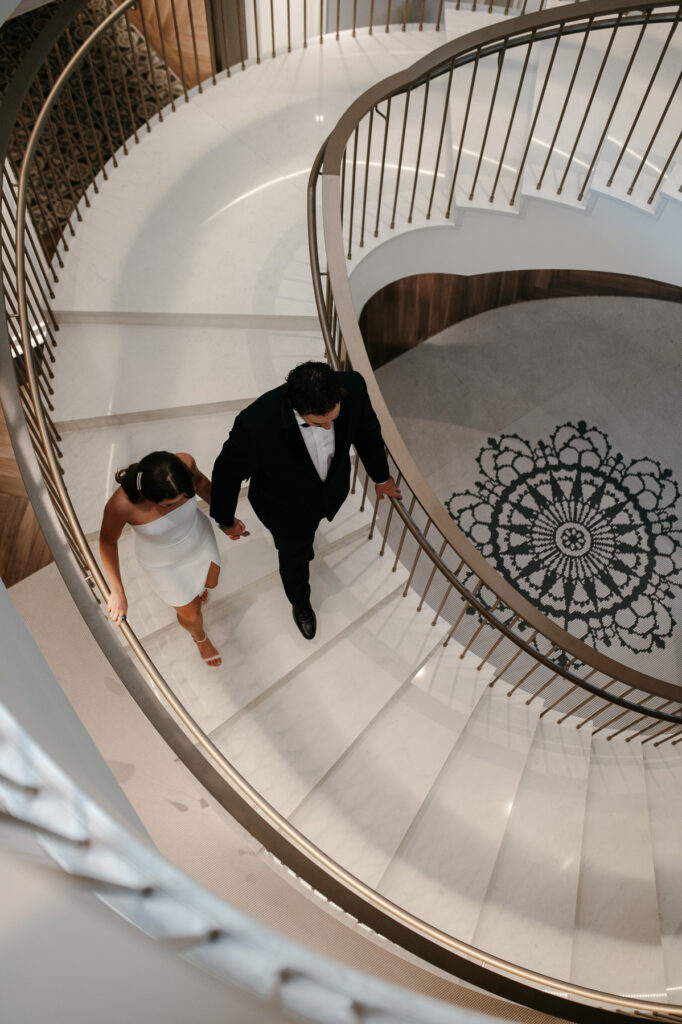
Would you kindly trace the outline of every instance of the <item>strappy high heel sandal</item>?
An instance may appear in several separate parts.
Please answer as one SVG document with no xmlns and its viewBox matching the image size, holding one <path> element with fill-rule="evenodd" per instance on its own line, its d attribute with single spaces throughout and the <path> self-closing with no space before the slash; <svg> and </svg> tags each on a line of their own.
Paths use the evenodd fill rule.
<svg viewBox="0 0 682 1024">
<path fill-rule="evenodd" d="M 216 653 L 211 655 L 206 656 L 200 652 L 201 657 L 209 667 L 220 667 L 222 660 L 221 656 L 216 649 Z M 201 638 L 191 637 L 200 649 L 201 644 L 209 640 L 205 631 Z"/>
</svg>

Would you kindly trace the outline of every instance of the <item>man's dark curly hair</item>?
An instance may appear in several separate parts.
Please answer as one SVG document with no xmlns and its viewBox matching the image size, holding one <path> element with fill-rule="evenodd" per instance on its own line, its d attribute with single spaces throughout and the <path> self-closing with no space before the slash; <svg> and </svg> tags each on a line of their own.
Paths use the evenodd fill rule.
<svg viewBox="0 0 682 1024">
<path fill-rule="evenodd" d="M 309 361 L 298 365 L 290 371 L 286 379 L 286 397 L 291 406 L 301 415 L 324 415 L 335 407 L 343 398 L 345 391 L 341 385 L 337 374 L 324 362 Z"/>
</svg>

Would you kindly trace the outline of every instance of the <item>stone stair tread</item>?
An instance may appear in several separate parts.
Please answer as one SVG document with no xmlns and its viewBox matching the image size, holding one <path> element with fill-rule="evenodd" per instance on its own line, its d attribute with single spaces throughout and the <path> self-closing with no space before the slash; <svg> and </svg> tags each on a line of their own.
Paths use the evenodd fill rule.
<svg viewBox="0 0 682 1024">
<path fill-rule="evenodd" d="M 590 734 L 543 719 L 538 725 L 473 940 L 474 945 L 504 959 L 527 965 L 549 976 L 567 978 L 569 974 L 590 752 Z"/>
<path fill-rule="evenodd" d="M 485 681 L 471 673 L 449 706 L 415 683 L 416 676 L 401 688 L 292 816 L 293 823 L 329 854 L 367 884 L 376 887 L 447 760 L 485 686 Z M 461 665 L 457 649 L 440 647 L 426 663 L 436 675 L 453 677 Z M 403 894 L 397 893 L 397 902 L 401 902 Z"/>
<path fill-rule="evenodd" d="M 682 817 L 679 812 L 682 790 L 682 754 L 679 747 L 674 748 L 667 744 L 657 748 L 650 743 L 643 747 L 646 784 L 649 810 L 653 855 L 661 929 L 665 974 L 670 1002 L 679 1004 L 682 981 L 682 885 L 680 881 L 680 852 L 682 848 Z"/>
<path fill-rule="evenodd" d="M 304 661 L 309 661 L 319 650 L 394 590 L 404 577 L 387 575 L 383 563 L 376 558 L 376 545 L 353 533 L 347 541 L 319 554 L 313 562 L 311 571 L 312 599 L 318 618 L 318 631 L 314 641 L 306 641 L 297 630 L 277 572 L 263 577 L 221 600 L 208 602 L 204 618 L 207 631 L 222 654 L 223 664 L 217 669 L 202 666 L 194 646 L 185 632 L 173 625 L 145 639 L 145 647 L 174 690 L 205 731 L 211 732 Z"/>
<path fill-rule="evenodd" d="M 290 814 L 360 735 L 438 641 L 440 633 L 416 615 L 414 599 L 406 600 L 398 590 L 321 650 L 314 659 L 309 659 L 211 735 L 214 741 L 231 761 L 282 814 Z"/>
<path fill-rule="evenodd" d="M 432 789 L 403 840 L 379 885 L 380 892 L 435 926 L 464 941 L 471 940 L 504 834 L 541 709 L 540 705 L 527 707 L 525 701 L 498 696 L 489 690 L 479 702 Z"/>
<path fill-rule="evenodd" d="M 55 420 L 70 420 L 104 414 L 140 413 L 148 409 L 180 407 L 194 404 L 253 398 L 281 384 L 288 370 L 299 361 L 323 358 L 323 344 L 319 332 L 270 328 L 199 327 L 137 324 L 70 322 L 62 325 L 59 332 L 60 351 L 55 370 Z"/>
<path fill-rule="evenodd" d="M 645 998 L 665 998 L 665 981 L 642 747 L 619 737 L 609 743 L 603 735 L 594 735 L 592 744 L 570 980 L 585 986 L 623 994 L 646 994 Z"/>
</svg>

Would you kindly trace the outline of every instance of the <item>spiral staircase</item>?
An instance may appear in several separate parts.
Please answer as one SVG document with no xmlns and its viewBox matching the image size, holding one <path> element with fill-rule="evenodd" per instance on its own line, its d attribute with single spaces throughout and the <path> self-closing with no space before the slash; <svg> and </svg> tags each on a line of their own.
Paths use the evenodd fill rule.
<svg viewBox="0 0 682 1024">
<path fill-rule="evenodd" d="M 224 660 L 220 670 L 204 669 L 168 610 L 143 586 L 127 534 L 120 541 L 131 623 L 116 637 L 95 610 L 112 661 L 151 716 L 175 714 L 184 736 L 160 720 L 160 731 L 258 838 L 298 875 L 375 931 L 475 985 L 573 1020 L 601 1020 L 613 1013 L 679 1020 L 681 890 L 677 860 L 682 837 L 679 687 L 570 646 L 476 561 L 402 448 L 357 335 L 362 294 L 411 269 L 524 268 L 532 246 L 539 266 L 581 266 L 679 282 L 682 165 L 675 161 L 679 7 L 586 4 L 570 8 L 557 37 L 553 9 L 511 21 L 510 11 L 438 10 L 439 31 L 415 23 L 390 32 L 348 29 L 223 75 L 153 116 L 125 157 L 118 146 L 80 205 L 73 236 L 63 217 L 49 274 L 38 261 L 41 210 L 34 204 L 24 241 L 26 303 L 7 301 L 44 371 L 29 388 L 50 393 L 50 419 L 28 423 L 31 435 L 58 436 L 63 481 L 75 514 L 58 514 L 68 536 L 93 544 L 115 468 L 154 448 L 191 451 L 207 470 L 238 412 L 303 358 L 326 358 L 365 372 L 406 497 L 402 506 L 372 505 L 360 466 L 347 505 L 319 531 L 311 584 L 320 627 L 312 644 L 294 634 L 270 543 L 243 496 L 238 513 L 253 533 L 247 544 L 219 540 L 225 568 L 205 619 Z M 128 919 L 154 933 L 142 896 L 109 899 Z M 645 97 L 630 136 L 631 110 L 617 103 L 626 85 Z M 242 56 L 262 44 L 257 14 L 243 27 Z M 49 367 L 52 321 L 59 332 L 54 370 Z M 212 964 L 216 954 L 198 945 L 194 962 Z M 239 804 L 212 772 L 241 787 Z M 96 587 L 97 570 L 81 555 L 86 578 Z"/>
</svg>

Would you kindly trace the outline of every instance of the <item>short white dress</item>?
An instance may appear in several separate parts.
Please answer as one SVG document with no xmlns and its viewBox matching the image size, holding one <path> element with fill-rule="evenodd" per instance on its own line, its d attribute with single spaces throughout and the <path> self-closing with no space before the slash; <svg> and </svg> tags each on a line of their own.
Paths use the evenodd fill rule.
<svg viewBox="0 0 682 1024">
<path fill-rule="evenodd" d="M 188 604 L 203 591 L 211 562 L 222 565 L 213 528 L 207 517 L 199 510 L 196 495 L 182 505 L 151 522 L 137 525 L 131 524 L 135 538 L 135 554 L 151 585 L 158 595 L 170 605 L 176 607 Z"/>
</svg>

